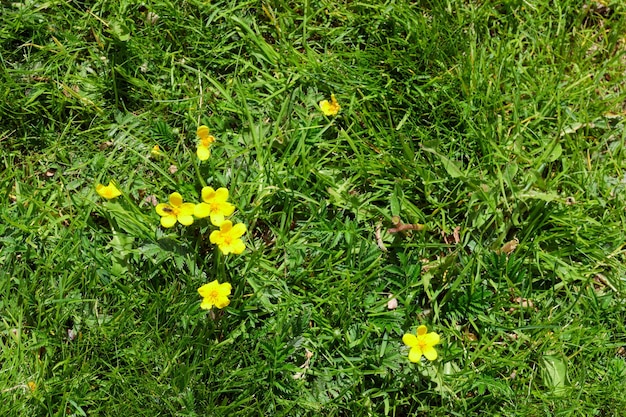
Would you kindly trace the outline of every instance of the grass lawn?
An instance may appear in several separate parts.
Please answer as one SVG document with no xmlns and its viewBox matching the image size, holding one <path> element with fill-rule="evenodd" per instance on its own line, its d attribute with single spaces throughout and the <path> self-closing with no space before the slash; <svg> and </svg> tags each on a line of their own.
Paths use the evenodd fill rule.
<svg viewBox="0 0 626 417">
<path fill-rule="evenodd" d="M 0 416 L 626 416 L 626 5 L 620 0 L 443 0 L 331 1 L 327 0 L 47 1 L 0 2 Z M 201 218 L 197 206 L 164 205 L 175 191 L 189 204 L 203 201 L 202 187 L 226 188 L 235 211 L 204 196 L 214 214 L 222 211 L 243 234 L 244 249 L 218 216 Z M 214 281 L 231 284 L 228 306 L 223 297 L 201 297 L 197 288 Z M 215 138 L 207 160 L 199 160 L 197 128 L 205 124 Z M 95 185 L 112 182 L 122 194 L 109 200 L 97 194 Z M 438 345 L 434 335 L 414 337 L 420 324 L 440 336 Z M 422 352 L 405 344 L 427 343 Z"/>
</svg>

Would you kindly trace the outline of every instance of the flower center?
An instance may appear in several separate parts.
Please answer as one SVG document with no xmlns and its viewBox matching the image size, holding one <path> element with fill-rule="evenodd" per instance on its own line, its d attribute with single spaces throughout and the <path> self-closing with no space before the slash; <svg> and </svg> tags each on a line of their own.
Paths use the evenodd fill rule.
<svg viewBox="0 0 626 417">
<path fill-rule="evenodd" d="M 422 350 L 427 347 L 429 346 L 424 338 L 418 338 L 417 343 L 418 347 Z"/>
<path fill-rule="evenodd" d="M 208 298 L 214 302 L 218 300 L 219 296 L 219 292 L 216 290 L 214 290 L 209 293 L 207 298 Z"/>
</svg>

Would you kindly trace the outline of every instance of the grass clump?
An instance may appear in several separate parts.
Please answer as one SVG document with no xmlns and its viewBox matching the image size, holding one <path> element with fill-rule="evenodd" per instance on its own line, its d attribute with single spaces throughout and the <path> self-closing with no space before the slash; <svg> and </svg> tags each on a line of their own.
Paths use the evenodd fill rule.
<svg viewBox="0 0 626 417">
<path fill-rule="evenodd" d="M 1 415 L 286 415 L 519 415 L 618 416 L 625 407 L 624 207 L 624 6 L 619 3 L 571 0 L 497 3 L 454 0 L 447 2 L 198 2 L 131 2 L 3 3 L 0 7 L 0 135 L 2 154 L 0 226 L 0 342 L 2 347 Z M 236 210 L 229 220 L 246 225 L 244 253 L 212 234 L 223 228 L 210 216 L 158 224 L 181 205 L 170 197 L 176 191 L 185 202 L 200 203 L 206 187 L 226 188 Z M 436 360 L 411 363 L 402 339 L 422 325 L 440 336 Z M 109 200 L 97 195 L 95 186 L 112 182 L 122 194 Z M 319 103 L 334 96 L 341 108 L 324 115 Z M 198 288 L 217 280 L 224 287 L 198 295 Z M 207 161 L 197 159 L 198 144 L 211 150 Z M 207 141 L 204 124 L 216 141 Z"/>
</svg>

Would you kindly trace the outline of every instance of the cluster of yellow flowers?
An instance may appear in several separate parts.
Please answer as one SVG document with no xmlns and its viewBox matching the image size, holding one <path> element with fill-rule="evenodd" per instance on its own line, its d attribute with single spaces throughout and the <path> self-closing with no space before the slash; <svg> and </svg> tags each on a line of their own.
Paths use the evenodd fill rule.
<svg viewBox="0 0 626 417">
<path fill-rule="evenodd" d="M 241 238 L 247 230 L 246 226 L 242 223 L 233 224 L 230 220 L 224 218 L 233 214 L 235 206 L 227 201 L 229 194 L 228 190 L 222 187 L 215 190 L 211 187 L 203 187 L 202 192 L 202 202 L 198 204 L 183 202 L 183 197 L 176 191 L 169 196 L 169 203 L 160 203 L 155 207 L 156 211 L 161 217 L 160 222 L 163 227 L 168 228 L 173 227 L 177 222 L 187 226 L 193 224 L 194 217 L 201 218 L 209 217 L 212 224 L 221 229 L 212 232 L 209 237 L 210 242 L 217 245 L 224 255 L 232 254 L 242 254 L 246 248 Z M 110 181 L 107 187 L 99 183 L 96 187 L 97 193 L 102 197 L 108 199 L 116 198 L 123 193 Z"/>
<path fill-rule="evenodd" d="M 176 191 L 169 196 L 169 203 L 161 203 L 156 206 L 156 211 L 161 217 L 160 224 L 166 228 L 173 227 L 177 222 L 187 226 L 193 224 L 194 217 L 201 218 L 209 217 L 212 224 L 221 229 L 212 232 L 209 237 L 211 243 L 218 245 L 223 254 L 240 254 L 246 249 L 241 237 L 246 231 L 246 225 L 239 223 L 233 225 L 231 221 L 224 218 L 231 215 L 235 211 L 235 206 L 227 201 L 229 194 L 227 189 L 222 187 L 215 190 L 211 187 L 204 187 L 201 192 L 203 202 L 197 204 L 191 203 L 184 203 L 181 195 Z"/>
<path fill-rule="evenodd" d="M 171 193 L 167 203 L 160 203 L 156 205 L 155 209 L 160 218 L 161 227 L 170 228 L 179 223 L 185 226 L 193 224 L 195 218 L 199 219 L 208 217 L 211 223 L 220 229 L 212 231 L 209 237 L 210 242 L 216 245 L 224 255 L 244 253 L 246 247 L 241 238 L 247 231 L 246 226 L 242 223 L 233 224 L 231 220 L 225 219 L 234 213 L 236 207 L 228 201 L 229 195 L 228 189 L 221 187 L 216 190 L 211 187 L 203 187 L 201 191 L 202 202 L 198 203 L 185 203 L 181 194 L 177 192 Z M 230 283 L 220 283 L 215 280 L 200 287 L 198 291 L 203 298 L 201 305 L 202 309 L 223 308 L 230 304 L 229 298 L 232 288 Z M 203 161 L 210 157 L 210 148 L 215 139 L 206 125 L 198 126 L 197 133 L 199 140 L 196 152 L 198 158 Z M 96 192 L 102 197 L 109 200 L 119 197 L 122 193 L 114 182 L 110 182 L 107 186 L 100 184 L 96 184 Z M 157 144 L 151 149 L 151 156 L 156 157 L 161 156 L 161 150 Z"/>
</svg>

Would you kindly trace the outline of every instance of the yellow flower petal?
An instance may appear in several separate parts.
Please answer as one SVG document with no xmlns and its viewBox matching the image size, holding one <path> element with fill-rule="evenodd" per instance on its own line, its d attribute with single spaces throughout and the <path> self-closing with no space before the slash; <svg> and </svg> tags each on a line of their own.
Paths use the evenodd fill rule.
<svg viewBox="0 0 626 417">
<path fill-rule="evenodd" d="M 172 211 L 172 207 L 168 204 L 164 203 L 159 203 L 155 208 L 156 212 L 161 216 L 166 216 L 171 215 Z"/>
<path fill-rule="evenodd" d="M 415 335 L 408 333 L 410 334 L 405 334 L 402 338 L 403 343 L 408 346 L 412 347 L 417 346 L 417 338 Z"/>
<path fill-rule="evenodd" d="M 210 135 L 205 138 L 200 139 L 199 144 L 200 146 L 209 148 L 211 144 L 215 142 L 216 138 L 214 136 Z"/>
<path fill-rule="evenodd" d="M 216 307 L 221 309 L 229 305 L 230 304 L 230 300 L 227 298 L 219 298 L 215 305 Z"/>
<path fill-rule="evenodd" d="M 229 283 L 221 283 L 223 284 L 219 284 L 219 291 L 221 296 L 229 296 L 232 290 L 232 285 Z"/>
<path fill-rule="evenodd" d="M 197 128 L 197 136 L 201 139 L 205 138 L 209 136 L 210 130 L 207 125 L 202 125 Z"/>
<path fill-rule="evenodd" d="M 237 255 L 242 253 L 245 251 L 246 247 L 242 240 L 240 239 L 236 239 L 232 244 L 231 251 L 233 254 L 237 254 Z"/>
<path fill-rule="evenodd" d="M 166 228 L 170 228 L 174 226 L 175 225 L 177 221 L 177 217 L 173 215 L 169 215 L 161 217 L 160 222 L 162 226 Z"/>
<path fill-rule="evenodd" d="M 232 228 L 232 221 L 228 220 L 225 220 L 220 226 L 220 232 L 223 233 L 229 233 Z"/>
<path fill-rule="evenodd" d="M 189 215 L 179 215 L 177 218 L 178 222 L 186 226 L 192 225 L 194 221 L 193 216 Z"/>
<path fill-rule="evenodd" d="M 225 220 L 225 216 L 224 215 L 220 213 L 217 213 L 213 214 L 212 212 L 210 219 L 211 223 L 214 225 L 219 227 Z"/>
<path fill-rule="evenodd" d="M 432 332 L 425 335 L 424 336 L 424 343 L 429 346 L 433 346 L 440 343 L 440 337 L 437 333 L 433 332 Z"/>
<path fill-rule="evenodd" d="M 215 230 L 210 234 L 209 239 L 212 244 L 218 244 L 218 243 L 220 240 L 220 232 L 219 230 Z"/>
<path fill-rule="evenodd" d="M 427 326 L 423 325 L 420 325 L 417 329 L 417 335 L 420 336 L 425 335 L 427 332 Z"/>
<path fill-rule="evenodd" d="M 223 255 L 227 255 L 231 253 L 230 246 L 231 245 L 222 244 L 218 244 L 218 248 L 219 248 Z"/>
<path fill-rule="evenodd" d="M 183 204 L 183 200 L 182 195 L 177 192 L 175 192 L 171 194 L 169 198 L 169 201 L 172 206 L 177 207 L 181 206 Z"/>
<path fill-rule="evenodd" d="M 191 216 L 194 214 L 196 205 L 193 203 L 183 203 L 179 208 L 179 216 Z"/>
<path fill-rule="evenodd" d="M 435 348 L 431 346 L 424 347 L 423 354 L 428 360 L 433 361 L 436 359 L 438 355 L 436 350 Z"/>
<path fill-rule="evenodd" d="M 236 238 L 243 236 L 247 230 L 245 225 L 243 223 L 239 223 L 232 227 L 232 228 L 230 232 L 230 235 Z"/>
<path fill-rule="evenodd" d="M 215 196 L 216 192 L 212 187 L 208 186 L 207 187 L 203 187 L 201 191 L 202 200 L 207 203 L 213 202 L 212 201 Z"/>
<path fill-rule="evenodd" d="M 215 280 L 211 282 L 206 284 L 205 284 L 198 288 L 198 293 L 203 297 L 207 297 L 217 286 L 219 281 Z"/>
<path fill-rule="evenodd" d="M 211 154 L 210 147 L 206 146 L 198 145 L 197 150 L 197 154 L 198 158 L 202 161 L 208 160 Z"/>
<path fill-rule="evenodd" d="M 232 215 L 235 210 L 235 206 L 233 204 L 225 202 L 221 206 L 222 213 L 226 216 L 228 216 Z"/>
<path fill-rule="evenodd" d="M 200 203 L 195 205 L 194 214 L 197 218 L 203 218 L 208 217 L 211 213 L 211 208 L 209 204 L 204 203 Z"/>
<path fill-rule="evenodd" d="M 214 193 L 214 196 L 215 200 L 221 202 L 225 202 L 227 201 L 229 196 L 229 192 L 227 188 L 223 187 L 219 187 Z"/>
<path fill-rule="evenodd" d="M 418 347 L 412 347 L 410 351 L 409 352 L 409 360 L 414 363 L 416 363 L 420 362 L 422 355 L 422 350 Z"/>
</svg>

